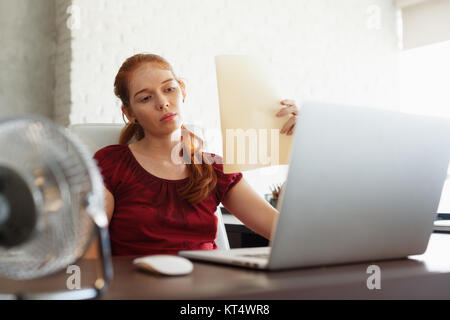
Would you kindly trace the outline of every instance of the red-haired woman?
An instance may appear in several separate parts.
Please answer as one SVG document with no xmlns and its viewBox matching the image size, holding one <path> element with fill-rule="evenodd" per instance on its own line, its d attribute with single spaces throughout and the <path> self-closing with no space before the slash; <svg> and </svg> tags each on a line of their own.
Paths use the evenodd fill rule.
<svg viewBox="0 0 450 320">
<path fill-rule="evenodd" d="M 121 133 L 119 144 L 108 146 L 97 151 L 93 158 L 97 160 L 104 179 L 106 199 L 106 211 L 108 216 L 112 255 L 123 255 L 177 254 L 181 250 L 207 250 L 216 249 L 217 220 L 215 212 L 220 202 L 249 228 L 270 240 L 273 225 L 279 213 L 247 184 L 240 173 L 224 175 L 221 157 L 198 150 L 197 138 L 182 125 L 182 108 L 186 95 L 185 83 L 176 76 L 170 64 L 160 56 L 152 54 L 138 54 L 127 59 L 121 67 L 115 79 L 114 87 L 116 96 L 121 99 L 123 113 L 129 121 Z M 277 115 L 294 114 L 283 127 L 280 133 L 293 134 L 297 109 L 294 100 L 282 100 L 283 107 Z M 96 255 L 95 247 L 91 247 L 85 257 L 92 257 Z M 181 155 L 185 161 L 175 161 L 174 155 Z"/>
</svg>

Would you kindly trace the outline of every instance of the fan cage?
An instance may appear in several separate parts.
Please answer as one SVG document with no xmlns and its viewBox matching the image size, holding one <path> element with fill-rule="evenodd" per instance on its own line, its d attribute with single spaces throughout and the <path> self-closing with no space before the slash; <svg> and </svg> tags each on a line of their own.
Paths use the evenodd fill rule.
<svg viewBox="0 0 450 320">
<path fill-rule="evenodd" d="M 79 138 L 67 129 L 57 125 L 46 119 L 38 117 L 18 118 L 0 120 L 0 161 L 0 165 L 12 169 L 26 181 L 32 193 L 36 206 L 37 224 L 32 234 L 26 242 L 11 248 L 0 247 L 0 274 L 10 278 L 21 280 L 32 279 L 49 275 L 65 268 L 80 258 L 87 249 L 94 235 L 95 224 L 105 226 L 107 222 L 104 206 L 104 193 L 102 177 L 94 160 Z"/>
</svg>

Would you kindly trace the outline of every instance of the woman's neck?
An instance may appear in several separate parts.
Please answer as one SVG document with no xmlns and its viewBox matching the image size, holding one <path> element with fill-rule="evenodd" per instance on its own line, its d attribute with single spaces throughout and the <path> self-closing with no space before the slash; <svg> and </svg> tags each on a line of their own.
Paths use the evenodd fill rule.
<svg viewBox="0 0 450 320">
<path fill-rule="evenodd" d="M 181 139 L 181 130 L 178 130 L 169 135 L 161 136 L 153 136 L 146 133 L 144 138 L 134 143 L 135 151 L 147 157 L 150 157 L 156 160 L 165 161 L 171 161 L 173 151 L 178 145 Z"/>
</svg>

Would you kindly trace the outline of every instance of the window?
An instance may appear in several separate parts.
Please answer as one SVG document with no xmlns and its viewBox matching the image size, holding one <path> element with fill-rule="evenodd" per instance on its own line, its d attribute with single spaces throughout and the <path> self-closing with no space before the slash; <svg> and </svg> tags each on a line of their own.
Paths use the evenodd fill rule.
<svg viewBox="0 0 450 320">
<path fill-rule="evenodd" d="M 400 54 L 399 68 L 400 92 L 400 107 L 402 111 L 420 114 L 440 116 L 450 118 L 450 41 L 402 51 Z"/>
<path fill-rule="evenodd" d="M 400 54 L 399 69 L 400 91 L 400 109 L 404 112 L 450 118 L 450 58 L 450 41 L 449 41 L 402 51 Z M 448 176 L 444 187 L 438 212 L 441 213 L 450 213 L 450 167 Z"/>
<path fill-rule="evenodd" d="M 450 68 L 450 19 L 450 0 L 396 0 L 396 4 L 400 10 L 400 30 L 401 46 L 406 49 L 400 53 L 399 62 L 400 97 L 400 109 L 404 112 L 450 118 Z M 444 186 L 438 212 L 450 214 L 450 166 Z"/>
</svg>

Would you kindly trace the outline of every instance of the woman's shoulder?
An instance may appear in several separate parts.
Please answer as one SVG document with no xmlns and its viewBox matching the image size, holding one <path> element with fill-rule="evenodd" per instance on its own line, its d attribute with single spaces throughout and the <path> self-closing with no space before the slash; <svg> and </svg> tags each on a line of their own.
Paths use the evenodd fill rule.
<svg viewBox="0 0 450 320">
<path fill-rule="evenodd" d="M 116 144 L 114 145 L 109 145 L 102 148 L 96 151 L 94 155 L 94 158 L 99 160 L 102 159 L 107 156 L 109 159 L 117 157 L 121 157 L 127 151 L 128 145 L 126 144 Z"/>
<path fill-rule="evenodd" d="M 243 178 L 243 174 L 240 172 L 234 173 L 230 173 L 226 174 L 223 170 L 223 157 L 219 155 L 213 153 L 203 152 L 203 156 L 205 161 L 209 161 L 213 168 L 216 173 L 217 178 L 216 193 L 218 197 L 218 201 L 222 202 L 225 195 L 228 191 L 230 189 L 236 184 Z"/>
</svg>

